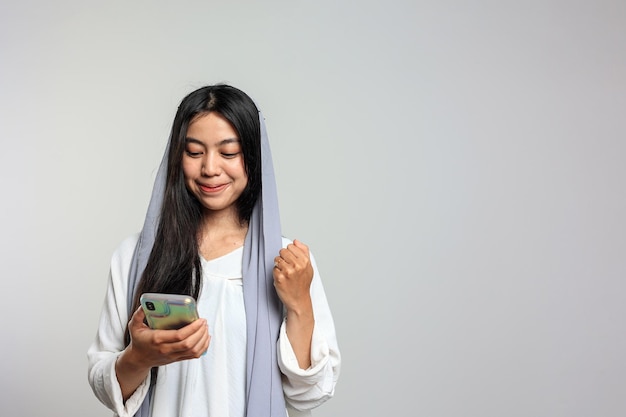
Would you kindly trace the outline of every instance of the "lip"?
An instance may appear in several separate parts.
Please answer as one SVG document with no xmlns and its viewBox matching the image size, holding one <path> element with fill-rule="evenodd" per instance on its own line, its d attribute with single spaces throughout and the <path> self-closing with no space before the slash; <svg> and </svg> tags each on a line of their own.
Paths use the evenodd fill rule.
<svg viewBox="0 0 626 417">
<path fill-rule="evenodd" d="M 219 192 L 225 189 L 228 185 L 228 184 L 211 185 L 207 184 L 199 184 L 198 182 L 198 186 L 203 193 L 208 194 L 214 194 Z"/>
</svg>

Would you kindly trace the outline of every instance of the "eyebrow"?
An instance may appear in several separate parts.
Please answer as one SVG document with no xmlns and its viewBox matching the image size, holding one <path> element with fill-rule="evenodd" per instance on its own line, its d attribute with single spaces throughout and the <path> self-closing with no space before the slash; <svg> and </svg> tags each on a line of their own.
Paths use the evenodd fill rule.
<svg viewBox="0 0 626 417">
<path fill-rule="evenodd" d="M 225 145 L 233 143 L 241 143 L 240 139 L 236 138 L 226 138 L 228 139 L 224 139 L 217 144 L 219 146 Z M 200 140 L 190 137 L 186 137 L 186 143 L 195 143 L 200 145 L 205 146 L 205 143 Z"/>
</svg>

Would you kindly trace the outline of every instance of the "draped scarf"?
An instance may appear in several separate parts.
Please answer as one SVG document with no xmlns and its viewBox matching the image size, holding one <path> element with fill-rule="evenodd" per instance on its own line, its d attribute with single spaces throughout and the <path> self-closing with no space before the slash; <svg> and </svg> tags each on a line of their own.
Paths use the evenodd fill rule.
<svg viewBox="0 0 626 417">
<path fill-rule="evenodd" d="M 263 116 L 259 111 L 261 135 L 262 184 L 260 194 L 254 206 L 249 223 L 243 251 L 243 293 L 245 310 L 247 338 L 246 357 L 246 417 L 285 417 L 285 406 L 280 373 L 277 360 L 277 343 L 280 326 L 282 322 L 282 305 L 274 288 L 272 271 L 275 257 L 282 247 L 282 241 L 276 184 L 268 137 Z M 144 223 L 133 255 L 129 276 L 128 313 L 132 315 L 134 294 L 146 265 L 155 240 L 166 183 L 168 144 L 158 170 Z M 150 403 L 153 392 L 151 387 L 135 417 L 150 417 L 151 409 Z"/>
</svg>

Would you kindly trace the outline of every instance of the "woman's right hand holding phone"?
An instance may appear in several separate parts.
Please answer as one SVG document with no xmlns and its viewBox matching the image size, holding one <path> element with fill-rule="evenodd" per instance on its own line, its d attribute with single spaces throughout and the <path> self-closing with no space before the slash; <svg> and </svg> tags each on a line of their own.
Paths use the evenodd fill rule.
<svg viewBox="0 0 626 417">
<path fill-rule="evenodd" d="M 198 319 L 187 325 L 177 330 L 153 330 L 144 323 L 145 314 L 140 306 L 134 313 L 128 325 L 131 338 L 131 342 L 121 354 L 116 363 L 116 374 L 125 402 L 145 379 L 152 368 L 183 360 L 198 358 L 207 351 L 210 341 L 207 323 L 205 319 Z"/>
</svg>

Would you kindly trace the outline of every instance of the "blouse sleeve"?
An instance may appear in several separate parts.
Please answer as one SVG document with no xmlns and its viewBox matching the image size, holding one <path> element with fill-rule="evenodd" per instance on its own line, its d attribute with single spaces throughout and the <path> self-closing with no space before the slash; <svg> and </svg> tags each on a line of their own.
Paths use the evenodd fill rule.
<svg viewBox="0 0 626 417">
<path fill-rule="evenodd" d="M 95 395 L 102 403 L 121 417 L 132 417 L 141 405 L 148 391 L 150 383 L 150 376 L 139 386 L 129 399 L 124 403 L 120 387 L 116 377 L 115 364 L 118 357 L 125 348 L 124 335 L 129 317 L 127 311 L 127 298 L 128 292 L 127 283 L 130 264 L 138 236 L 134 235 L 125 240 L 116 251 L 112 258 L 107 289 L 98 329 L 95 339 L 87 351 L 88 363 L 88 380 Z"/>
<path fill-rule="evenodd" d="M 283 375 L 283 388 L 288 405 L 297 410 L 310 410 L 320 405 L 333 396 L 340 371 L 340 355 L 333 320 L 313 254 L 311 260 L 314 271 L 314 275 L 311 285 L 311 295 L 315 322 L 311 345 L 311 366 L 307 369 L 301 369 L 298 364 L 297 358 L 290 344 L 286 331 L 286 324 L 284 320 L 281 326 L 278 344 L 278 357 L 279 367 Z"/>
</svg>

